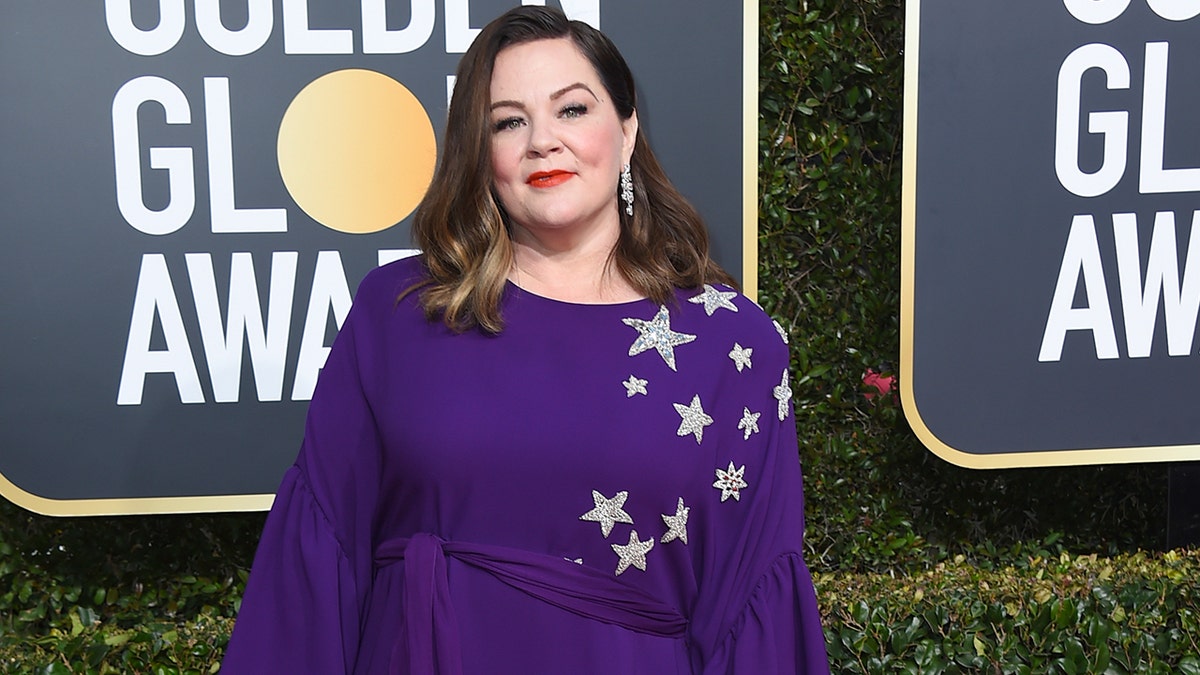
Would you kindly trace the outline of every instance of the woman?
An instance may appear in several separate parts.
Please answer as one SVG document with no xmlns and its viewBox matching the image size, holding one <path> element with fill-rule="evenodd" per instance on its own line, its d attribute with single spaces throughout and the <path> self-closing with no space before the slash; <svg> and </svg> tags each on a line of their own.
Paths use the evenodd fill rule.
<svg viewBox="0 0 1200 675">
<path fill-rule="evenodd" d="M 828 673 L 810 576 L 802 560 L 803 507 L 784 340 L 757 306 L 728 288 L 729 279 L 709 258 L 701 219 L 668 182 L 638 130 L 632 76 L 604 35 L 549 8 L 521 7 L 484 28 L 460 63 L 439 169 L 415 219 L 414 234 L 425 255 L 376 269 L 363 281 L 314 392 L 300 457 L 286 475 L 265 528 L 223 673 Z"/>
</svg>

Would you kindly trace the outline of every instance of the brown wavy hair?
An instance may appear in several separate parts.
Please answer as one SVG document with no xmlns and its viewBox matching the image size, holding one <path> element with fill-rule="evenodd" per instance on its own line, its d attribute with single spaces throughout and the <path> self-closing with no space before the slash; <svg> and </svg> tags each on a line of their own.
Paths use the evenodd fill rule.
<svg viewBox="0 0 1200 675">
<path fill-rule="evenodd" d="M 429 188 L 414 217 L 413 240 L 422 249 L 430 278 L 421 284 L 420 300 L 429 319 L 440 317 L 450 328 L 461 331 L 476 327 L 495 334 L 503 328 L 500 301 L 513 260 L 508 217 L 493 190 L 491 172 L 490 88 L 495 57 L 507 46 L 548 39 L 569 38 L 597 72 L 622 121 L 631 118 L 637 106 L 633 75 L 615 46 L 605 35 L 583 22 L 568 20 L 560 10 L 528 5 L 512 9 L 485 26 L 459 63 L 449 111 L 441 159 Z M 635 195 L 634 216 L 629 216 L 619 207 L 620 233 L 609 262 L 640 293 L 657 303 L 669 303 L 675 288 L 694 288 L 713 281 L 732 285 L 736 282 L 709 257 L 708 235 L 700 215 L 669 181 L 642 133 L 637 135 L 630 163 Z"/>
</svg>

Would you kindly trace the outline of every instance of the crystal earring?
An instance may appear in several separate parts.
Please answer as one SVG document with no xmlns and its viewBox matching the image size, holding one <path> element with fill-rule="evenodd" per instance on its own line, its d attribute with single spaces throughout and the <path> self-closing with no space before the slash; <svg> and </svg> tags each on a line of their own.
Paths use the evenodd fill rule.
<svg viewBox="0 0 1200 675">
<path fill-rule="evenodd" d="M 633 211 L 634 193 L 630 165 L 627 163 L 622 166 L 620 177 L 620 197 L 625 203 L 625 212 L 627 216 L 633 216 Z"/>
</svg>

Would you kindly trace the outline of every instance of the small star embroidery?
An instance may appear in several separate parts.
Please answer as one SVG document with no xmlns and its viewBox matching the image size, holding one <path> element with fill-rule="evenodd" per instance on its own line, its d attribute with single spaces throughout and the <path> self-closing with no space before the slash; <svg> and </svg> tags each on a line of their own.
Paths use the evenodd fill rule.
<svg viewBox="0 0 1200 675">
<path fill-rule="evenodd" d="M 646 571 L 646 554 L 655 546 L 655 541 L 652 537 L 645 541 L 638 541 L 638 534 L 635 530 L 630 533 L 629 543 L 624 545 L 620 544 L 611 544 L 613 551 L 620 557 L 615 574 L 620 575 L 631 565 L 642 571 Z"/>
<path fill-rule="evenodd" d="M 600 523 L 603 536 L 607 538 L 617 522 L 632 524 L 634 519 L 622 508 L 628 497 L 628 491 L 620 491 L 611 499 L 604 497 L 600 492 L 593 490 L 592 494 L 595 505 L 593 509 L 580 516 L 580 520 Z"/>
<path fill-rule="evenodd" d="M 647 380 L 638 378 L 633 375 L 630 375 L 629 379 L 622 383 L 627 391 L 627 398 L 632 397 L 636 394 L 646 395 L 647 391 L 646 386 L 648 382 Z"/>
<path fill-rule="evenodd" d="M 745 469 L 745 465 L 735 469 L 732 461 L 728 464 L 728 469 L 716 469 L 716 475 L 717 479 L 712 486 L 722 491 L 721 502 L 725 502 L 731 495 L 735 500 L 740 501 L 740 490 L 749 486 L 743 479 Z"/>
<path fill-rule="evenodd" d="M 744 440 L 748 440 L 752 434 L 759 432 L 757 421 L 762 413 L 752 413 L 748 408 L 744 408 L 744 414 L 738 425 L 738 429 L 744 430 Z"/>
<path fill-rule="evenodd" d="M 736 297 L 737 293 L 732 291 L 721 291 L 710 285 L 706 284 L 702 293 L 689 299 L 689 302 L 696 304 L 703 304 L 705 311 L 708 316 L 712 316 L 717 309 L 724 308 L 737 313 L 738 309 L 730 299 Z"/>
<path fill-rule="evenodd" d="M 753 349 L 749 348 L 744 348 L 735 342 L 733 349 L 728 355 L 732 360 L 737 368 L 738 372 L 742 372 L 744 368 L 752 368 L 751 357 Z"/>
<path fill-rule="evenodd" d="M 780 421 L 786 420 L 788 412 L 788 407 L 793 393 L 790 387 L 788 373 L 787 369 L 784 368 L 780 385 L 773 388 L 773 395 L 778 403 L 778 416 Z"/>
<path fill-rule="evenodd" d="M 639 336 L 631 346 L 627 355 L 634 356 L 650 349 L 655 349 L 672 370 L 676 370 L 675 362 L 674 347 L 691 342 L 696 339 L 695 335 L 672 331 L 670 327 L 670 316 L 666 306 L 661 306 L 654 319 L 649 321 L 633 318 L 622 319 L 623 323 L 634 328 L 639 332 Z"/>
<path fill-rule="evenodd" d="M 681 422 L 677 432 L 678 436 L 694 435 L 697 444 L 701 444 L 704 427 L 713 423 L 713 419 L 703 411 L 698 394 L 693 397 L 690 406 L 678 403 L 673 404 L 676 410 L 681 415 Z"/>
<path fill-rule="evenodd" d="M 773 321 L 774 326 L 785 345 L 789 342 L 787 333 L 781 324 L 777 321 Z"/>
<path fill-rule="evenodd" d="M 676 511 L 674 515 L 662 514 L 662 518 L 668 529 L 659 542 L 665 544 L 677 539 L 686 545 L 688 543 L 687 534 L 687 523 L 690 507 L 685 507 L 683 498 L 681 496 L 678 500 Z"/>
</svg>

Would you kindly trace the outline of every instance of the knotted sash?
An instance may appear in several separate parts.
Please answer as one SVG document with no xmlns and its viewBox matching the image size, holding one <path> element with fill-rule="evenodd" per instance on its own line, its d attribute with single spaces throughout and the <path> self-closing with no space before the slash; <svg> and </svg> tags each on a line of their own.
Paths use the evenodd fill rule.
<svg viewBox="0 0 1200 675">
<path fill-rule="evenodd" d="M 435 673 L 439 675 L 462 675 L 461 644 L 448 586 L 446 555 L 486 572 L 502 582 L 548 603 L 581 616 L 649 635 L 674 638 L 684 636 L 687 621 L 676 609 L 608 574 L 557 557 L 493 545 L 446 541 L 427 533 L 389 540 L 379 546 L 374 556 L 377 568 L 403 561 L 404 618 L 402 631 L 392 652 L 391 671 L 392 675 Z"/>
</svg>

